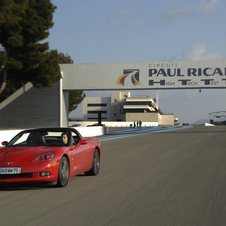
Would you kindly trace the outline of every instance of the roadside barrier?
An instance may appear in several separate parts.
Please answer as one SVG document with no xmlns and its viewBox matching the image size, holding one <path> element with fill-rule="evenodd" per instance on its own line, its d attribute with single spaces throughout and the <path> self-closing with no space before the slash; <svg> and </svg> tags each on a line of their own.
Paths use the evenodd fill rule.
<svg viewBox="0 0 226 226">
<path fill-rule="evenodd" d="M 106 126 L 94 126 L 90 127 L 75 127 L 76 130 L 84 137 L 100 136 L 108 133 L 108 127 Z M 1 143 L 4 141 L 9 141 L 22 130 L 3 130 L 1 131 L 0 132 L 0 148 L 2 145 Z"/>
</svg>

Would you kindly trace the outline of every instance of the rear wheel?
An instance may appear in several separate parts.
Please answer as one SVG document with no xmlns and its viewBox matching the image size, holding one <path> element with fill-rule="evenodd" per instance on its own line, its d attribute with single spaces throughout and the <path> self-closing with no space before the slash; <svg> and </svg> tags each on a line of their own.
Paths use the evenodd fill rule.
<svg viewBox="0 0 226 226">
<path fill-rule="evenodd" d="M 67 159 L 64 155 L 61 159 L 59 166 L 58 175 L 57 185 L 60 187 L 65 187 L 67 185 L 69 178 L 69 164 Z"/>
<path fill-rule="evenodd" d="M 100 168 L 100 164 L 99 153 L 97 149 L 95 149 L 93 159 L 92 169 L 90 171 L 86 172 L 85 171 L 85 175 L 97 175 L 99 172 Z"/>
</svg>

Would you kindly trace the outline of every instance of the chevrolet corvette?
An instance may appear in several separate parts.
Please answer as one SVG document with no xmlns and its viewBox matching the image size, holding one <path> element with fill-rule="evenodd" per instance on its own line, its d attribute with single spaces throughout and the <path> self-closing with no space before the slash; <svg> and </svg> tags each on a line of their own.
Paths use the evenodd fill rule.
<svg viewBox="0 0 226 226">
<path fill-rule="evenodd" d="M 83 173 L 86 175 L 97 175 L 100 169 L 101 151 L 100 143 L 96 137 L 83 138 L 79 132 L 74 128 L 44 128 L 24 130 L 18 134 L 10 141 L 3 141 L 1 145 L 5 146 L 0 148 L 0 184 L 25 183 L 37 183 L 42 182 L 61 187 L 65 187 L 68 183 L 70 177 Z"/>
</svg>

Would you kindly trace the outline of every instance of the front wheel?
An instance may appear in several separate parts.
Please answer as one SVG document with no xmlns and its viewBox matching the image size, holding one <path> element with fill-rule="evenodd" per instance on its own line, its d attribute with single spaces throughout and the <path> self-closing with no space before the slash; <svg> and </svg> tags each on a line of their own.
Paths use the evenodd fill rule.
<svg viewBox="0 0 226 226">
<path fill-rule="evenodd" d="M 64 155 L 61 159 L 59 166 L 58 175 L 57 185 L 60 187 L 65 187 L 67 185 L 69 178 L 69 164 L 67 159 Z"/>
<path fill-rule="evenodd" d="M 86 172 L 85 171 L 85 175 L 97 175 L 99 173 L 100 167 L 100 162 L 99 153 L 97 149 L 95 149 L 93 159 L 92 169 L 90 171 Z"/>
</svg>

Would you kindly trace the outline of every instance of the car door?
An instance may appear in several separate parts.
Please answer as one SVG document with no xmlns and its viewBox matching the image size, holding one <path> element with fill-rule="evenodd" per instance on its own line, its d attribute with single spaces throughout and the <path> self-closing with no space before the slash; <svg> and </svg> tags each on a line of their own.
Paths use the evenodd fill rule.
<svg viewBox="0 0 226 226">
<path fill-rule="evenodd" d="M 77 174 L 90 170 L 90 161 L 92 154 L 92 147 L 91 147 L 89 142 L 85 140 L 78 140 L 74 145 L 74 158 L 73 156 L 74 162 L 74 170 L 75 174 Z"/>
</svg>

